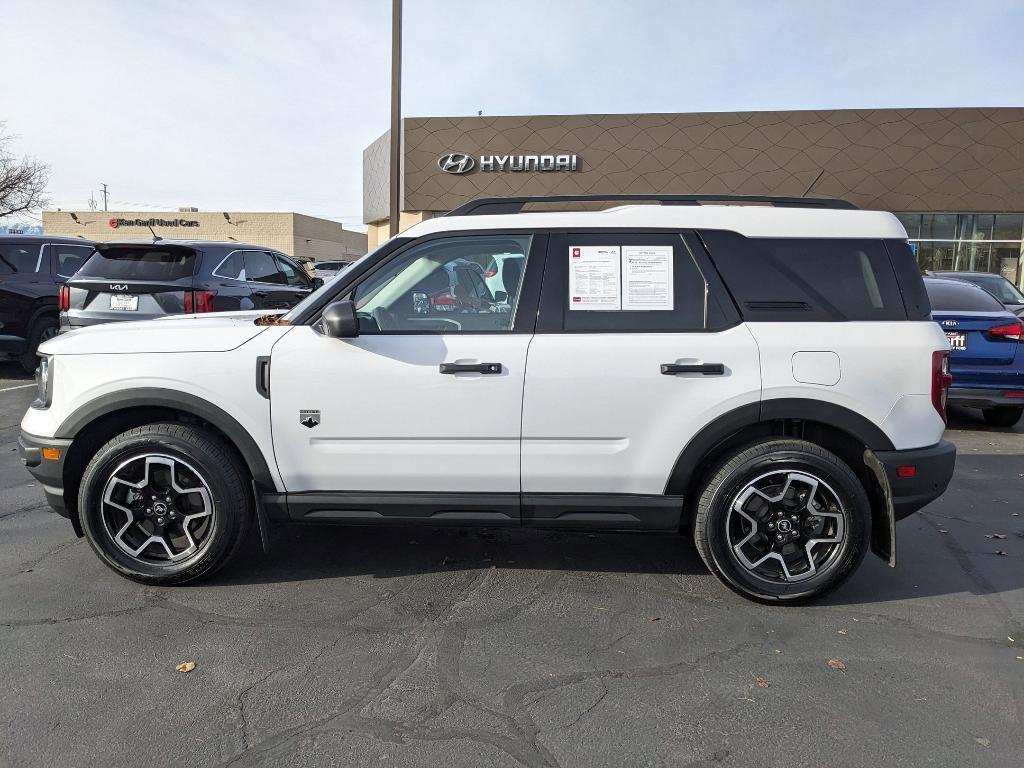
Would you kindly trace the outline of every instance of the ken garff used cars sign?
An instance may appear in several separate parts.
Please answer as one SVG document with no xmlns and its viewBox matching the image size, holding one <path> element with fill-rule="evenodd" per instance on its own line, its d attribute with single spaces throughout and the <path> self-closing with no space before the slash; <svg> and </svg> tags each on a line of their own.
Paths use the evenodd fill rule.
<svg viewBox="0 0 1024 768">
<path fill-rule="evenodd" d="M 449 153 L 438 158 L 438 167 L 444 172 L 457 175 L 467 173 L 479 166 L 480 172 L 488 172 L 577 171 L 579 167 L 578 156 L 574 154 L 514 155 L 481 155 L 478 160 L 471 155 L 463 153 Z"/>
</svg>

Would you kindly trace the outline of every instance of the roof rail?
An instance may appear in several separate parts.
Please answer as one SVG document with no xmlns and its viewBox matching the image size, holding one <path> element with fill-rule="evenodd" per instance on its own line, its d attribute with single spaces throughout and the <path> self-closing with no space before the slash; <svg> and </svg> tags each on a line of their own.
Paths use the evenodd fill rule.
<svg viewBox="0 0 1024 768">
<path fill-rule="evenodd" d="M 650 201 L 666 205 L 696 205 L 719 202 L 739 204 L 747 203 L 768 204 L 777 207 L 821 208 L 834 209 L 857 209 L 852 203 L 840 199 L 815 197 L 811 198 L 749 195 L 666 194 L 611 194 L 607 195 L 555 195 L 477 198 L 451 211 L 446 216 L 459 216 L 520 213 L 525 205 L 536 203 L 617 202 Z"/>
</svg>

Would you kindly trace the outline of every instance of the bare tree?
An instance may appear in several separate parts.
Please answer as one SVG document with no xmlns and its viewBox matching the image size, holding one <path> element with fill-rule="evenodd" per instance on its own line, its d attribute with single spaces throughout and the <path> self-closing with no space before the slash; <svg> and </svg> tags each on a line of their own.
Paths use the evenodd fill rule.
<svg viewBox="0 0 1024 768">
<path fill-rule="evenodd" d="M 33 158 L 16 156 L 8 149 L 13 137 L 5 132 L 3 123 L 0 123 L 0 218 L 13 214 L 36 210 L 46 205 L 48 201 L 45 192 L 49 177 L 50 169 L 48 165 Z"/>
</svg>

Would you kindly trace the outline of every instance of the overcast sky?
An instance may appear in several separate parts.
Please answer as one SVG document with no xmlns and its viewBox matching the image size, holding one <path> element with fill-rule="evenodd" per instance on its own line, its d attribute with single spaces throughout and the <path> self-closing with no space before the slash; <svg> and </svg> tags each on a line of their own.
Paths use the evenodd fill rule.
<svg viewBox="0 0 1024 768">
<path fill-rule="evenodd" d="M 289 210 L 361 223 L 361 150 L 388 127 L 390 3 L 386 0 L 220 0 L 216 2 L 11 0 L 0 5 L 0 45 L 3 81 L 0 118 L 18 138 L 14 149 L 52 164 L 51 197 L 54 206 L 83 209 L 102 181 L 110 186 L 111 208 L 153 210 L 195 205 L 205 210 Z M 808 2 L 641 0 L 405 0 L 404 114 L 408 116 L 637 112 L 718 111 L 865 107 L 1024 106 L 1024 4 L 1021 0 Z"/>
</svg>

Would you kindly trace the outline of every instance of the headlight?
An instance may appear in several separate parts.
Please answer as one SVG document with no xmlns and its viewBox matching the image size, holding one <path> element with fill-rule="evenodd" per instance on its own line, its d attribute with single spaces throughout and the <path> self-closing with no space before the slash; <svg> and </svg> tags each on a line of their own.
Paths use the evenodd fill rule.
<svg viewBox="0 0 1024 768">
<path fill-rule="evenodd" d="M 31 404 L 33 408 L 42 409 L 48 408 L 51 404 L 52 400 L 53 386 L 53 355 L 40 356 L 40 361 L 35 373 L 35 377 L 37 388 L 37 399 Z"/>
</svg>

